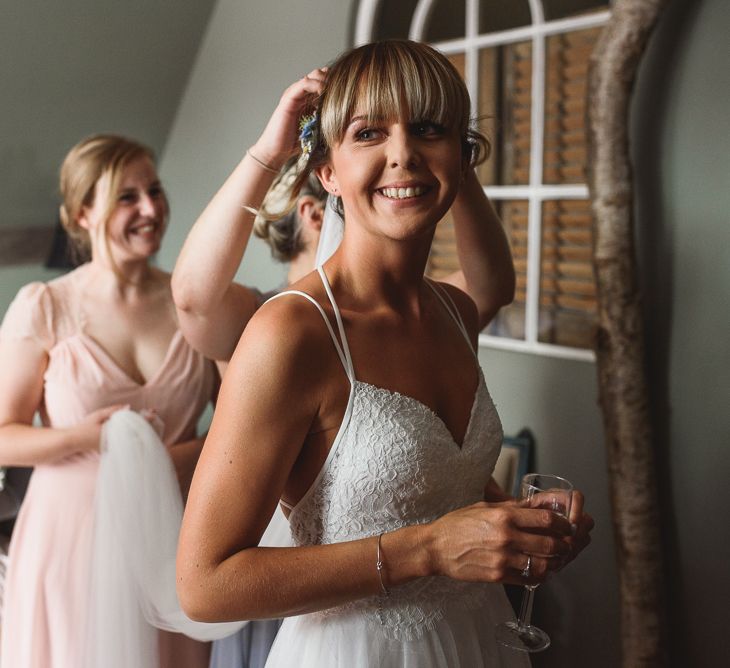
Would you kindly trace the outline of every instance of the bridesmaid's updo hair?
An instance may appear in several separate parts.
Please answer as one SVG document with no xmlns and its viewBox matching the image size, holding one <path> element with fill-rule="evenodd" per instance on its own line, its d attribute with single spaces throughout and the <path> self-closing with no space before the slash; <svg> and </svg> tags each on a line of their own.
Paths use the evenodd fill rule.
<svg viewBox="0 0 730 668">
<path fill-rule="evenodd" d="M 327 194 L 315 174 L 311 170 L 300 187 L 296 197 L 292 199 L 292 184 L 296 180 L 299 166 L 296 158 L 292 158 L 284 167 L 269 191 L 255 220 L 253 229 L 256 236 L 262 239 L 269 245 L 273 257 L 280 262 L 292 262 L 303 249 L 301 234 L 301 225 L 295 204 L 298 199 L 304 196 L 311 196 L 324 205 Z"/>
<path fill-rule="evenodd" d="M 122 173 L 129 164 L 141 157 L 148 157 L 154 164 L 154 154 L 148 147 L 133 140 L 120 136 L 99 134 L 85 138 L 73 147 L 66 156 L 60 170 L 60 191 L 62 202 L 60 209 L 60 218 L 62 224 L 80 255 L 88 255 L 90 248 L 90 238 L 87 230 L 80 226 L 78 221 L 84 207 L 92 207 L 99 188 L 104 187 L 106 191 L 108 206 L 104 216 L 103 235 L 106 240 L 106 224 L 116 203 Z"/>
<path fill-rule="evenodd" d="M 428 45 L 408 40 L 386 40 L 365 45 L 345 52 L 329 68 L 323 90 L 316 104 L 319 121 L 311 153 L 292 186 L 292 200 L 314 170 L 328 162 L 331 148 L 341 143 L 355 112 L 362 113 L 369 119 L 393 119 L 404 118 L 414 121 L 428 120 L 449 129 L 455 129 L 460 137 L 464 160 L 471 166 L 477 165 L 488 157 L 490 146 L 486 137 L 470 126 L 470 98 L 464 82 L 457 70 L 445 56 Z"/>
</svg>

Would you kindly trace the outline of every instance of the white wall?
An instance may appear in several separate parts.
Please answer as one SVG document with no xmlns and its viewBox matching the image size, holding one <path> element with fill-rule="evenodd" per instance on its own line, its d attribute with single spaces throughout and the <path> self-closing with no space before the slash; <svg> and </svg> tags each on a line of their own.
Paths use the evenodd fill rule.
<svg viewBox="0 0 730 668">
<path fill-rule="evenodd" d="M 172 221 L 160 259 L 161 266 L 171 269 L 188 230 L 207 202 L 260 133 L 284 90 L 288 85 L 313 69 L 334 59 L 346 46 L 350 4 L 341 0 L 318 0 L 304 3 L 291 0 L 271 0 L 264 2 L 242 2 L 238 0 L 220 0 L 211 19 L 160 163 L 160 171 L 172 204 Z M 284 279 L 285 269 L 272 261 L 264 243 L 255 238 L 250 245 L 238 276 L 240 281 L 266 289 L 277 286 Z"/>
</svg>

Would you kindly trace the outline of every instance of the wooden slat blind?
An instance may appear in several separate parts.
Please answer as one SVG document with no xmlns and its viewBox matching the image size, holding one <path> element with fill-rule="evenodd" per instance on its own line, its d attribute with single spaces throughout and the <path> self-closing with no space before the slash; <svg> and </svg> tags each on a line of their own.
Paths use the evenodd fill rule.
<svg viewBox="0 0 730 668">
<path fill-rule="evenodd" d="M 539 320 L 539 341 L 574 347 L 590 347 L 593 339 L 596 313 L 596 291 L 592 258 L 592 222 L 589 200 L 562 200 L 545 202 L 543 206 L 542 229 L 540 311 Z"/>
<path fill-rule="evenodd" d="M 544 174 L 543 179 L 546 184 L 584 183 L 586 179 L 585 172 L 586 157 L 585 114 L 587 82 L 587 70 L 589 57 L 601 29 L 595 28 L 550 36 L 547 41 L 545 120 Z"/>
<path fill-rule="evenodd" d="M 532 45 L 529 41 L 502 47 L 503 57 L 503 68 L 501 80 L 501 91 L 495 91 L 496 100 L 502 98 L 502 114 L 504 130 L 504 146 L 500 185 L 523 185 L 529 183 L 531 136 Z"/>
</svg>

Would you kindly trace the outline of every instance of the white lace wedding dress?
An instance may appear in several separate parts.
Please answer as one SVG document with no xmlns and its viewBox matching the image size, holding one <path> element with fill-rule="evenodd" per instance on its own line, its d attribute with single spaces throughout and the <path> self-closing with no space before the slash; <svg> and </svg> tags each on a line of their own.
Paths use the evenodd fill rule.
<svg viewBox="0 0 730 668">
<path fill-rule="evenodd" d="M 501 447 L 502 427 L 481 372 L 463 445 L 457 444 L 443 421 L 420 401 L 356 380 L 340 314 L 323 270 L 319 270 L 338 322 L 341 346 L 321 306 L 306 293 L 291 291 L 277 295 L 297 294 L 308 299 L 321 311 L 352 386 L 342 424 L 320 474 L 300 502 L 290 510 L 290 525 L 296 545 L 326 544 L 358 539 L 433 520 L 453 510 L 481 500 Z M 485 666 L 530 666 L 526 655 L 499 646 L 494 639 L 494 625 L 514 616 L 501 585 L 465 583 L 442 577 L 426 577 L 392 589 L 390 597 L 376 596 L 332 609 L 285 619 L 265 667 L 324 668 L 346 666 L 350 668 L 479 668 Z M 431 286 L 468 340 L 468 335 L 448 294 L 436 285 Z"/>
</svg>

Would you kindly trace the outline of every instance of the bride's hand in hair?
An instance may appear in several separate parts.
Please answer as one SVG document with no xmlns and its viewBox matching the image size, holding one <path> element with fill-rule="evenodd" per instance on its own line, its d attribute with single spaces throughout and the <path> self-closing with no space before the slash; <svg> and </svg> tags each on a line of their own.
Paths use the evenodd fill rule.
<svg viewBox="0 0 730 668">
<path fill-rule="evenodd" d="M 320 95 L 326 78 L 327 68 L 317 68 L 288 87 L 283 94 L 267 125 L 262 134 L 252 149 L 256 157 L 270 165 L 278 168 L 292 155 L 298 150 L 299 121 L 303 113 L 310 111 L 314 100 Z"/>
</svg>

